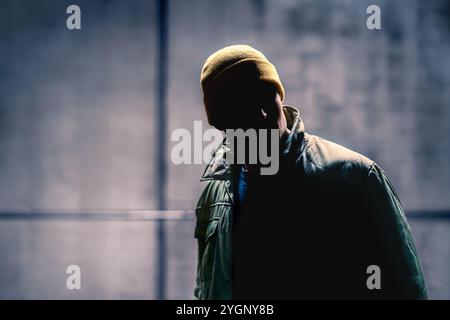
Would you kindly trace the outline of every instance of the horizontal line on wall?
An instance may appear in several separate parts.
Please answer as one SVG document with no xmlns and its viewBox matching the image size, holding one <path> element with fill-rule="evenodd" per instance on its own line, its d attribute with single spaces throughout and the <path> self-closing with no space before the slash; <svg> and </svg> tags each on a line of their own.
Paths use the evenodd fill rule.
<svg viewBox="0 0 450 320">
<path fill-rule="evenodd" d="M 38 211 L 26 211 L 10 210 L 8 211 L 0 211 L 0 220 L 16 219 L 31 220 L 101 220 L 124 221 L 147 221 L 170 220 L 195 220 L 195 210 L 90 210 L 80 211 L 60 210 Z M 439 211 L 425 210 L 423 211 L 407 211 L 406 215 L 408 219 L 439 219 L 450 220 L 450 210 L 441 210 Z"/>
<path fill-rule="evenodd" d="M 405 213 L 408 219 L 410 218 L 413 219 L 450 219 L 450 210 L 425 210 L 421 211 L 408 211 Z"/>
<path fill-rule="evenodd" d="M 151 221 L 174 220 L 194 220 L 194 210 L 100 210 L 72 211 L 68 210 L 48 211 L 14 211 L 0 211 L 0 219 L 14 219 L 37 220 L 97 220 L 128 221 Z"/>
</svg>

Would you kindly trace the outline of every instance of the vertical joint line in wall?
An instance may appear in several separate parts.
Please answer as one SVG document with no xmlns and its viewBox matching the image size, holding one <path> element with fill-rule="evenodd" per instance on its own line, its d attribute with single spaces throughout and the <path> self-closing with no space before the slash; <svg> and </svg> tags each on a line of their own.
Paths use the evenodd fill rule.
<svg viewBox="0 0 450 320">
<path fill-rule="evenodd" d="M 166 210 L 166 189 L 167 173 L 166 150 L 167 107 L 167 88 L 168 50 L 168 0 L 157 0 L 156 18 L 157 24 L 156 28 L 157 32 L 157 41 L 156 68 L 157 72 L 156 83 L 156 107 L 157 113 L 155 126 L 156 130 L 157 147 L 156 154 L 157 160 L 156 181 L 157 204 L 158 210 Z M 166 274 L 167 270 L 166 241 L 165 224 L 163 219 L 157 221 L 157 250 L 156 255 L 157 262 L 156 275 L 156 295 L 157 299 L 166 299 Z"/>
</svg>

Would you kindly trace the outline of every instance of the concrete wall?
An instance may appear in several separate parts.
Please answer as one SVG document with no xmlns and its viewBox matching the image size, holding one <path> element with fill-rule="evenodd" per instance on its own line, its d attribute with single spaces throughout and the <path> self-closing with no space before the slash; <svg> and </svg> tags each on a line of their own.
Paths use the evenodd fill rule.
<svg viewBox="0 0 450 320">
<path fill-rule="evenodd" d="M 450 210 L 450 58 L 450 8 L 448 1 L 392 0 L 333 0 L 231 1 L 169 0 L 168 35 L 167 132 L 156 132 L 156 91 L 158 80 L 157 1 L 49 1 L 3 0 L 0 4 L 0 208 L 3 213 L 113 210 L 124 211 L 157 209 L 158 171 L 155 164 L 158 136 L 167 140 L 166 158 L 170 160 L 170 133 L 178 127 L 193 131 L 193 120 L 201 120 L 206 124 L 199 85 L 200 69 L 207 56 L 223 46 L 236 43 L 247 43 L 261 50 L 276 65 L 287 91 L 286 103 L 299 107 L 308 131 L 344 145 L 369 156 L 380 164 L 391 178 L 407 211 Z M 158 273 L 156 223 L 147 221 L 71 221 L 0 218 L 0 298 L 155 298 L 155 284 Z M 412 220 L 432 297 L 450 298 L 449 224 L 443 220 Z M 167 237 L 167 298 L 187 298 L 191 297 L 196 255 L 192 221 L 170 221 L 163 226 Z M 203 185 L 199 180 L 204 165 L 177 166 L 167 162 L 167 209 L 192 209 Z M 67 264 L 82 265 L 86 281 L 82 292 L 64 290 Z M 67 5 L 77 3 L 82 9 L 82 31 L 68 31 L 65 25 Z M 382 10 L 382 29 L 374 32 L 366 28 L 366 9 L 369 4 L 379 4 Z"/>
</svg>

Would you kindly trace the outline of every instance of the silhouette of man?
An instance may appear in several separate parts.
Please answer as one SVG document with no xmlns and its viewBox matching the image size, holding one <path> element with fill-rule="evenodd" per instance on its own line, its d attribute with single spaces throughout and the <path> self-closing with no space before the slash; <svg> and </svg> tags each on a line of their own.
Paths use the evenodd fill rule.
<svg viewBox="0 0 450 320">
<path fill-rule="evenodd" d="M 262 53 L 247 45 L 234 45 L 222 49 L 212 54 L 206 61 L 201 72 L 201 83 L 208 122 L 219 130 L 234 129 L 278 129 L 280 150 L 271 150 L 278 154 L 279 168 L 275 175 L 261 175 L 261 163 L 235 163 L 236 150 L 231 150 L 229 138 L 217 150 L 201 178 L 207 183 L 197 205 L 195 236 L 198 241 L 198 262 L 194 296 L 199 299 L 300 299 L 304 298 L 411 299 L 425 299 L 427 295 L 424 279 L 412 236 L 398 196 L 386 174 L 377 163 L 354 151 L 306 132 L 298 109 L 282 104 L 285 92 L 275 68 Z"/>
</svg>

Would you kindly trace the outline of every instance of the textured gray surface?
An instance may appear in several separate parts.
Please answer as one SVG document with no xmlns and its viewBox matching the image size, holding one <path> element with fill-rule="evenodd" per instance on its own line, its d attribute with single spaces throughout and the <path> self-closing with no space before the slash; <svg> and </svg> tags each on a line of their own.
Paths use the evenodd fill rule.
<svg viewBox="0 0 450 320">
<path fill-rule="evenodd" d="M 93 209 L 148 209 L 154 207 L 154 168 L 151 164 L 154 156 L 154 91 L 155 39 L 153 18 L 155 2 L 149 1 L 132 2 L 114 1 L 107 3 L 100 1 L 79 1 L 82 11 L 82 31 L 68 31 L 65 24 L 67 1 L 7 1 L 0 1 L 0 133 L 0 210 L 17 209 L 35 210 L 66 209 L 80 210 Z"/>
<path fill-rule="evenodd" d="M 157 275 L 155 265 L 155 223 L 150 221 L 123 221 L 117 222 L 93 221 L 52 221 L 2 220 L 0 224 L 0 299 L 155 299 L 155 279 Z M 446 244 L 450 243 L 450 223 L 432 220 L 409 219 L 416 240 L 431 299 L 450 299 L 450 247 Z M 193 290 L 196 258 L 196 247 L 192 235 L 194 226 L 192 221 L 168 221 L 166 225 L 168 238 L 167 251 L 168 264 L 167 299 L 191 299 Z M 71 264 L 78 264 L 82 270 L 81 290 L 67 290 L 65 286 L 67 275 L 64 270 Z"/>
<path fill-rule="evenodd" d="M 155 96 L 156 71 L 155 1 L 105 1 L 77 0 L 82 12 L 82 32 L 69 32 L 65 26 L 65 9 L 72 1 L 46 1 L 0 0 L 0 211 L 93 210 L 156 209 L 155 137 L 164 133 L 169 146 L 166 157 L 170 157 L 170 132 L 179 127 L 193 131 L 193 120 L 205 120 L 198 78 L 203 61 L 213 51 L 232 43 L 248 43 L 263 51 L 276 65 L 287 91 L 286 103 L 299 106 L 308 131 L 345 145 L 376 160 L 390 176 L 407 210 L 450 210 L 450 6 L 448 1 L 394 0 L 375 1 L 363 0 L 200 1 L 169 0 L 168 133 L 155 132 Z M 25 221 L 27 220 L 0 220 L 0 298 L 155 298 L 155 225 L 150 222 Z M 450 298 L 449 224 L 443 220 L 411 220 L 432 297 Z M 187 298 L 191 296 L 196 255 L 192 222 L 173 222 L 166 223 L 168 239 L 168 298 Z M 201 165 L 176 166 L 169 163 L 167 192 L 168 209 L 192 209 L 203 185 L 198 180 L 203 169 Z M 83 269 L 86 285 L 80 293 L 64 290 L 64 268 L 76 259 Z M 380 4 L 382 11 L 382 30 L 367 31 L 365 10 L 369 4 Z"/>
<path fill-rule="evenodd" d="M 0 220 L 0 299 L 154 299 L 156 278 L 155 243 L 155 222 L 147 221 L 87 221 L 21 220 Z M 168 266 L 167 299 L 190 299 L 193 291 L 196 251 L 193 235 L 193 220 L 186 221 L 168 221 L 166 225 L 168 238 L 167 252 Z M 66 268 L 74 263 L 81 268 L 81 290 L 67 290 L 66 285 Z"/>
<path fill-rule="evenodd" d="M 0 297 L 11 299 L 93 299 L 97 298 L 110 299 L 149 299 L 154 298 L 154 250 L 154 224 L 139 222 L 84 222 L 30 221 L 14 220 L 0 223 L 1 247 Z M 67 290 L 66 285 L 66 267 L 75 264 L 81 267 L 81 290 Z"/>
<path fill-rule="evenodd" d="M 205 120 L 197 81 L 201 66 L 209 54 L 226 45 L 237 43 L 248 43 L 261 50 L 276 65 L 286 89 L 286 103 L 300 107 L 302 116 L 308 131 L 356 150 L 377 161 L 391 177 L 407 210 L 450 209 L 450 199 L 447 195 L 450 189 L 450 55 L 450 11 L 448 1 L 331 1 L 207 1 L 171 1 L 171 10 L 169 100 L 169 128 L 185 127 L 192 130 L 192 119 Z M 175 191 L 170 203 L 177 208 L 189 206 L 192 196 L 185 193 L 178 179 L 194 179 L 193 170 L 172 165 L 170 172 L 169 189 Z M 365 25 L 367 5 L 379 3 L 382 10 L 382 29 L 378 31 L 368 30 Z"/>
<path fill-rule="evenodd" d="M 435 299 L 450 299 L 450 221 L 422 220 L 409 219 L 410 224 L 413 231 L 416 242 L 417 249 L 420 257 L 426 280 L 430 298 Z"/>
</svg>

